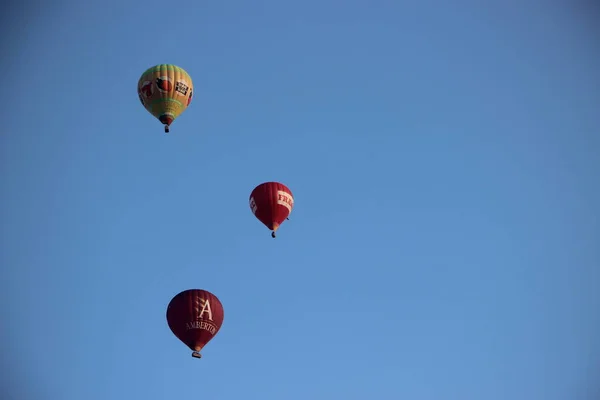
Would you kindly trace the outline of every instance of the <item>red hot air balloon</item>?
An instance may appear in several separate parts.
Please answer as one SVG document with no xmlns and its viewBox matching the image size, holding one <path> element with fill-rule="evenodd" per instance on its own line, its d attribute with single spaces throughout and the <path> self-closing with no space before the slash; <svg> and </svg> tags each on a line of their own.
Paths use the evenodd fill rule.
<svg viewBox="0 0 600 400">
<path fill-rule="evenodd" d="M 175 336 L 185 344 L 193 351 L 192 356 L 196 358 L 201 358 L 200 350 L 215 336 L 221 327 L 224 317 L 224 310 L 222 305 L 218 298 L 208 291 L 197 289 L 190 289 L 177 294 L 170 302 L 168 306 L 166 316 L 169 327 Z"/>
<path fill-rule="evenodd" d="M 276 237 L 275 233 L 282 223 L 287 219 L 293 208 L 294 202 L 293 196 L 291 190 L 283 184 L 276 182 L 266 182 L 257 186 L 251 193 L 249 200 L 251 210 L 258 220 L 262 222 L 268 229 L 273 230 L 271 235 L 274 239 Z"/>
</svg>

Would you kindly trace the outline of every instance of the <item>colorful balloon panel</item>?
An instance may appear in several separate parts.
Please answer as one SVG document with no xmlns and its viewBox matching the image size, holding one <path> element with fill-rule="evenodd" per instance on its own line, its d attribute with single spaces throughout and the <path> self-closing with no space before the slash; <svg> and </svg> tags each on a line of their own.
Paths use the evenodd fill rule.
<svg viewBox="0 0 600 400">
<path fill-rule="evenodd" d="M 169 327 L 175 336 L 192 350 L 198 352 L 217 334 L 221 327 L 224 317 L 224 310 L 222 305 L 218 298 L 213 294 L 207 291 L 199 289 L 191 289 L 183 291 L 175 296 L 169 303 L 166 316 Z"/>
<path fill-rule="evenodd" d="M 282 183 L 274 182 L 266 182 L 257 186 L 251 193 L 249 200 L 251 210 L 258 220 L 262 222 L 267 228 L 275 232 L 291 213 L 294 205 L 294 201 L 292 193 L 290 189 Z"/>
<path fill-rule="evenodd" d="M 138 82 L 138 92 L 139 98 L 143 106 L 155 117 L 162 123 L 168 127 L 171 123 L 185 111 L 191 102 L 193 95 L 193 83 L 191 77 L 185 70 L 177 66 L 169 64 L 161 64 L 150 68 L 143 73 Z"/>
</svg>

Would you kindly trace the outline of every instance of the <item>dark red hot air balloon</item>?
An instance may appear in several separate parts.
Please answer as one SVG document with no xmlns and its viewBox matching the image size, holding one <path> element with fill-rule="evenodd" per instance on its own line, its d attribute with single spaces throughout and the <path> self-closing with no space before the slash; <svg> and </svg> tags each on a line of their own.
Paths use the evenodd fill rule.
<svg viewBox="0 0 600 400">
<path fill-rule="evenodd" d="M 224 310 L 222 305 L 218 298 L 208 291 L 197 289 L 190 289 L 177 294 L 170 302 L 168 306 L 166 316 L 169 327 L 175 336 L 185 344 L 193 351 L 192 356 L 197 358 L 201 358 L 200 350 L 215 336 L 221 327 L 224 317 Z"/>
<path fill-rule="evenodd" d="M 266 182 L 257 186 L 251 193 L 249 200 L 251 210 L 258 220 L 262 222 L 268 229 L 273 230 L 271 235 L 274 239 L 276 237 L 275 233 L 282 223 L 287 219 L 293 208 L 294 202 L 293 196 L 291 191 L 288 187 L 281 183 L 275 182 Z"/>
</svg>

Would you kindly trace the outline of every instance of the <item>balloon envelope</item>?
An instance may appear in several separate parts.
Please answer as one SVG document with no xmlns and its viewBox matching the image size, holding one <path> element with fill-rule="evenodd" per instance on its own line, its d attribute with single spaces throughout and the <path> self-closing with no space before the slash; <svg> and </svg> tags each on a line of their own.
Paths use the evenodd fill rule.
<svg viewBox="0 0 600 400">
<path fill-rule="evenodd" d="M 170 302 L 168 306 L 166 316 L 169 327 L 175 336 L 185 344 L 193 351 L 198 352 L 215 336 L 220 329 L 224 318 L 224 310 L 222 305 L 218 298 L 213 294 L 207 291 L 199 289 L 191 289 L 183 291 L 175 296 Z"/>
<path fill-rule="evenodd" d="M 274 233 L 290 214 L 294 205 L 294 200 L 291 190 L 283 184 L 278 182 L 266 182 L 257 186 L 251 193 L 249 200 L 251 210 L 258 220 L 262 222 L 267 228 L 273 231 L 273 238 Z"/>
<path fill-rule="evenodd" d="M 168 132 L 168 128 L 175 119 L 185 111 L 191 102 L 193 95 L 193 85 L 191 77 L 186 71 L 179 67 L 171 64 L 161 64 L 150 68 L 143 73 L 138 82 L 137 90 L 139 98 L 143 106 L 156 118 L 165 125 L 165 131 Z"/>
</svg>

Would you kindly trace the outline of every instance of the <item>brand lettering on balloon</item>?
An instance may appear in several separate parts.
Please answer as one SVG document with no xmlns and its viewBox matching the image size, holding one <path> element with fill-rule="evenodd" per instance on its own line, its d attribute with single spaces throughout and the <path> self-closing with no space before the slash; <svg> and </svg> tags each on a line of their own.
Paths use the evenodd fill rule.
<svg viewBox="0 0 600 400">
<path fill-rule="evenodd" d="M 179 81 L 177 83 L 176 81 L 175 91 L 180 93 L 185 96 L 187 93 L 189 88 L 186 81 Z"/>
<path fill-rule="evenodd" d="M 277 194 L 277 204 L 285 206 L 291 213 L 293 205 L 293 200 L 292 196 L 288 193 L 284 191 L 278 191 Z"/>
<path fill-rule="evenodd" d="M 212 335 L 216 335 L 217 330 L 215 326 L 207 322 L 203 321 L 192 321 L 194 322 L 190 322 L 186 323 L 186 328 L 187 330 L 196 329 L 201 329 L 206 330 L 212 334 Z"/>
<path fill-rule="evenodd" d="M 254 215 L 256 213 L 257 207 L 257 206 L 253 197 L 251 197 L 250 200 L 250 207 Z"/>
<path fill-rule="evenodd" d="M 197 298 L 195 302 L 195 306 L 194 308 L 197 314 L 196 321 L 186 323 L 186 330 L 195 329 L 201 329 L 209 331 L 212 335 L 216 334 L 217 329 L 215 325 L 210 322 L 207 322 L 213 320 L 212 310 L 209 299 Z M 205 314 L 208 320 L 205 320 Z"/>
</svg>

